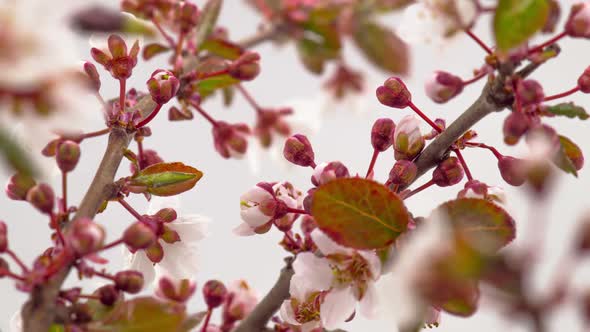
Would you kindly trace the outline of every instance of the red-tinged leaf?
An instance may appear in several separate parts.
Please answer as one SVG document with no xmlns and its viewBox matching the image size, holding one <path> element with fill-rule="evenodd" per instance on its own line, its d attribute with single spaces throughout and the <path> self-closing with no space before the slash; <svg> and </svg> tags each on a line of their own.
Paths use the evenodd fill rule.
<svg viewBox="0 0 590 332">
<path fill-rule="evenodd" d="M 222 39 L 214 38 L 210 38 L 201 44 L 200 50 L 205 50 L 211 53 L 219 56 L 225 59 L 234 60 L 240 57 L 244 53 L 244 49 L 238 45 L 228 41 Z"/>
<path fill-rule="evenodd" d="M 241 81 L 234 78 L 229 75 L 226 74 L 222 75 L 216 76 L 202 80 L 197 83 L 197 91 L 202 98 L 208 97 L 217 90 L 232 86 L 233 85 L 237 84 Z"/>
<path fill-rule="evenodd" d="M 580 148 L 572 141 L 568 138 L 560 135 L 559 138 L 560 144 L 560 148 L 553 160 L 554 164 L 567 173 L 570 173 L 577 177 L 577 172 L 583 167 L 584 163 L 584 157 L 582 152 Z"/>
<path fill-rule="evenodd" d="M 179 331 L 182 327 L 186 319 L 185 306 L 172 302 L 164 302 L 152 297 L 141 297 L 119 303 L 113 310 L 104 317 L 101 321 L 90 324 L 88 330 L 92 332 L 104 332 L 108 331 L 117 332 L 133 332 L 156 331 Z"/>
<path fill-rule="evenodd" d="M 158 43 L 152 43 L 143 47 L 143 51 L 142 55 L 144 60 L 149 60 L 158 55 L 162 53 L 166 52 L 170 50 L 170 48 Z"/>
<path fill-rule="evenodd" d="M 131 185 L 141 187 L 147 188 L 147 192 L 157 196 L 167 196 L 176 195 L 191 189 L 199 181 L 203 174 L 198 170 L 192 167 L 179 162 L 172 163 L 160 163 L 152 165 L 144 169 L 131 179 Z"/>
<path fill-rule="evenodd" d="M 353 38 L 356 44 L 370 62 L 381 69 L 392 73 L 405 74 L 409 71 L 409 57 L 407 45 L 391 30 L 372 21 L 361 21 L 354 25 Z"/>
<path fill-rule="evenodd" d="M 383 248 L 393 243 L 398 236 L 405 231 L 410 217 L 406 208 L 400 198 L 386 187 L 374 181 L 357 178 L 345 178 L 331 181 L 317 189 L 313 196 L 311 211 L 320 229 L 338 243 L 345 246 L 360 249 L 376 249 Z"/>
<path fill-rule="evenodd" d="M 462 198 L 445 203 L 437 208 L 450 222 L 458 239 L 465 242 L 481 252 L 487 254 L 493 253 L 500 249 L 512 241 L 515 237 L 516 230 L 513 218 L 504 210 L 498 206 L 484 199 L 466 198 Z"/>
<path fill-rule="evenodd" d="M 223 4 L 223 0 L 208 0 L 204 6 L 200 15 L 199 23 L 196 29 L 194 42 L 198 49 L 201 45 L 208 38 L 216 26 L 220 11 Z"/>
<path fill-rule="evenodd" d="M 449 299 L 443 303 L 440 304 L 441 309 L 448 313 L 459 316 L 466 317 L 473 315 L 476 311 L 478 307 L 478 303 L 480 295 L 478 283 L 476 282 L 465 282 L 460 289 L 455 289 L 455 294 Z"/>
<path fill-rule="evenodd" d="M 544 27 L 548 17 L 550 8 L 547 0 L 499 0 L 493 22 L 496 43 L 500 51 L 507 51 L 519 46 L 529 40 L 533 35 Z"/>
</svg>

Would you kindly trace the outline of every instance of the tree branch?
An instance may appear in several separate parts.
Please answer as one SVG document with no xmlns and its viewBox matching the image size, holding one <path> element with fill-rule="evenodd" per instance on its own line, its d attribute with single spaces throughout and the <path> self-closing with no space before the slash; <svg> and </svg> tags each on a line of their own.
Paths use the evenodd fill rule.
<svg viewBox="0 0 590 332">
<path fill-rule="evenodd" d="M 290 280 L 294 273 L 292 266 L 293 258 L 290 257 L 285 259 L 286 265 L 282 270 L 276 283 L 268 293 L 258 304 L 255 308 L 232 332 L 258 332 L 265 331 L 268 322 L 278 310 L 285 299 L 289 298 L 289 292 Z"/>
</svg>

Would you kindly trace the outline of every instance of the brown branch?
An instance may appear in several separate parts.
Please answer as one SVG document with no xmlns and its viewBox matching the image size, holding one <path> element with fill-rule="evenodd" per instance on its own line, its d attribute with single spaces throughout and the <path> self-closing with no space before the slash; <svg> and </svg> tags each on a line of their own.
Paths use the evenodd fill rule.
<svg viewBox="0 0 590 332">
<path fill-rule="evenodd" d="M 276 283 L 263 299 L 258 304 L 252 312 L 232 332 L 261 332 L 266 330 L 266 326 L 268 322 L 278 310 L 285 299 L 289 298 L 289 292 L 290 280 L 294 273 L 292 266 L 293 258 L 291 257 L 285 259 L 286 265 L 282 270 Z"/>
</svg>

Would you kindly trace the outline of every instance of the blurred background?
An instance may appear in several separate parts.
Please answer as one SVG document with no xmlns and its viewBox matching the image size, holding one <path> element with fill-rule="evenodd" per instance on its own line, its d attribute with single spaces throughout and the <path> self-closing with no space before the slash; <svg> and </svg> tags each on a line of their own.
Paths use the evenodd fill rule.
<svg viewBox="0 0 590 332">
<path fill-rule="evenodd" d="M 275 282 L 286 255 L 278 245 L 280 234 L 274 230 L 262 236 L 238 237 L 231 232 L 240 223 L 239 196 L 259 181 L 289 181 L 301 189 L 308 189 L 311 170 L 287 166 L 268 153 L 260 153 L 255 168 L 248 156 L 242 160 L 224 160 L 214 151 L 210 125 L 198 117 L 193 121 L 170 123 L 163 111 L 150 126 L 154 134 L 145 140 L 146 148 L 156 149 L 165 161 L 181 161 L 204 171 L 204 176 L 194 189 L 182 195 L 182 214 L 201 214 L 211 219 L 209 236 L 200 247 L 200 272 L 196 277 L 199 288 L 206 280 L 215 278 L 227 282 L 244 278 L 262 297 Z M 291 106 L 310 119 L 311 124 L 321 129 L 309 136 L 316 154 L 316 161 L 342 161 L 352 173 L 365 173 L 371 157 L 370 132 L 374 119 L 389 116 L 397 122 L 411 111 L 389 109 L 381 105 L 374 96 L 374 89 L 386 79 L 388 75 L 371 66 L 353 47 L 345 46 L 347 62 L 355 68 L 361 68 L 366 77 L 366 92 L 337 104 L 321 89 L 325 79 L 310 75 L 301 65 L 292 46 L 278 48 L 265 43 L 255 49 L 261 56 L 262 75 L 245 86 L 263 106 Z M 517 222 L 517 238 L 511 247 L 523 246 L 545 217 L 549 224 L 542 249 L 543 260 L 530 286 L 542 295 L 554 273 L 554 269 L 569 247 L 576 224 L 584 213 L 590 213 L 590 173 L 584 168 L 578 178 L 560 173 L 548 204 L 542 205 L 530 199 L 525 189 L 510 187 L 501 180 L 494 157 L 486 150 L 473 149 L 463 152 L 475 178 L 492 185 L 500 185 L 506 190 L 509 210 Z M 447 104 L 437 105 L 425 96 L 423 84 L 435 69 L 445 70 L 465 78 L 481 65 L 485 54 L 470 38 L 460 34 L 444 44 L 411 45 L 411 74 L 404 78 L 416 104 L 429 116 L 446 118 L 448 125 L 478 97 L 484 81 L 471 85 L 459 96 Z M 10 246 L 28 262 L 50 245 L 45 218 L 22 202 L 11 201 L 0 194 L 0 219 L 8 223 Z M 589 65 L 590 41 L 566 39 L 559 43 L 563 53 L 534 73 L 533 78 L 540 81 L 548 95 L 564 91 L 574 86 L 579 75 Z M 528 322 L 507 321 L 492 304 L 484 303 L 473 317 L 465 319 L 443 314 L 440 331 L 526 331 Z M 79 202 L 92 178 L 105 148 L 106 138 L 84 140 L 80 164 L 70 178 L 69 196 L 71 204 Z M 256 33 L 261 18 L 241 0 L 227 0 L 221 14 L 221 24 L 227 27 L 231 37 L 238 40 Z M 502 153 L 517 156 L 525 151 L 524 146 L 508 147 L 503 144 L 501 130 L 506 113 L 498 113 L 490 116 L 476 126 L 480 141 L 496 146 Z M 452 188 L 428 190 L 408 200 L 407 205 L 414 215 L 428 215 L 433 208 L 450 199 L 462 188 L 461 184 Z M 225 108 L 217 97 L 207 101 L 204 106 L 215 118 L 252 123 L 254 110 L 237 94 L 236 101 L 230 108 Z M 10 280 L 0 280 L 0 329 L 7 330 L 10 318 L 28 297 L 16 289 Z M 553 117 L 546 122 L 579 144 L 586 156 L 590 155 L 590 134 L 588 122 Z M 550 331 L 583 331 L 579 313 L 572 304 L 550 319 Z M 119 234 L 133 220 L 120 206 L 114 205 L 97 218 L 112 234 Z M 156 68 L 167 67 L 164 56 L 148 63 L 141 61 L 127 86 L 145 90 L 145 82 Z M 349 331 L 397 331 L 387 319 L 370 321 L 358 316 L 343 328 Z M 105 128 L 98 109 L 84 109 L 79 110 L 95 121 L 83 124 L 88 131 Z M 393 154 L 379 158 L 374 176 L 384 181 L 393 163 Z M 483 16 L 473 31 L 491 45 L 490 16 Z M 103 97 L 110 98 L 118 94 L 118 87 L 108 74 L 101 71 Z M 76 40 L 80 60 L 90 60 L 88 36 Z M 588 287 L 590 272 L 587 265 L 576 271 L 575 282 L 580 287 Z M 114 267 L 124 265 L 122 251 L 115 249 L 104 253 Z M 137 194 L 128 200 L 139 212 L 147 209 L 147 201 Z M 589 95 L 577 94 L 567 99 L 590 108 Z M 400 14 L 383 16 L 380 21 L 394 28 L 399 22 Z M 194 311 L 206 308 L 198 295 L 189 305 Z M 11 174 L 6 168 L 1 168 L 0 178 L 4 183 Z M 117 8 L 118 0 L 103 0 L 102 4 Z M 125 160 L 118 175 L 128 175 L 128 164 Z M 565 17 L 571 0 L 562 0 Z M 49 182 L 57 186 L 59 178 L 56 174 Z M 33 130 L 24 127 L 26 135 L 36 135 Z M 427 181 L 426 177 L 416 183 L 421 184 Z"/>
</svg>

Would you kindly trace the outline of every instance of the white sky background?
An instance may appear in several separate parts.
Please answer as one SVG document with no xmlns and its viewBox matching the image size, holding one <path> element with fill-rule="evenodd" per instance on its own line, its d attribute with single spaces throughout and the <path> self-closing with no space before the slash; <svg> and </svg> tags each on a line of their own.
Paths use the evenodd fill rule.
<svg viewBox="0 0 590 332">
<path fill-rule="evenodd" d="M 200 288 L 207 279 L 215 278 L 227 282 L 241 278 L 246 279 L 262 296 L 274 283 L 286 254 L 275 244 L 281 239 L 276 230 L 262 236 L 243 238 L 233 235 L 231 230 L 240 223 L 239 210 L 239 196 L 259 181 L 289 180 L 302 190 L 309 187 L 310 169 L 277 167 L 270 158 L 263 159 L 260 173 L 253 174 L 246 160 L 224 160 L 214 151 L 209 124 L 196 115 L 196 121 L 173 123 L 167 121 L 167 108 L 151 125 L 154 135 L 145 141 L 146 148 L 155 148 L 166 161 L 180 161 L 198 168 L 205 174 L 194 190 L 182 195 L 184 214 L 197 213 L 211 217 L 211 235 L 202 245 L 202 269 L 197 278 Z M 550 221 L 544 253 L 545 257 L 532 286 L 540 292 L 546 290 L 553 269 L 569 244 L 579 216 L 588 208 L 590 181 L 589 169 L 583 169 L 578 179 L 559 174 L 559 183 L 551 197 L 551 204 L 542 210 L 528 201 L 522 190 L 504 185 L 497 170 L 495 158 L 488 151 L 468 150 L 463 153 L 475 177 L 491 185 L 500 184 L 507 189 L 509 208 L 517 222 L 518 237 L 515 246 L 522 244 L 530 230 L 544 217 Z M 363 105 L 361 115 L 345 105 L 335 105 L 323 114 L 321 131 L 311 138 L 318 162 L 337 160 L 344 162 L 352 173 L 365 173 L 372 153 L 369 139 L 372 122 L 379 117 L 392 117 L 396 122 L 411 111 L 389 109 L 379 104 L 374 95 L 374 88 L 388 77 L 366 63 L 351 45 L 346 44 L 346 62 L 367 74 L 367 90 L 361 101 Z M 406 81 L 417 105 L 433 118 L 444 117 L 449 124 L 476 99 L 484 82 L 471 85 L 457 98 L 445 105 L 434 104 L 424 95 L 423 82 L 436 69 L 446 70 L 465 78 L 483 62 L 484 52 L 466 36 L 459 35 L 443 47 L 431 46 L 415 46 L 412 51 L 413 56 L 411 76 Z M 289 101 L 295 99 L 312 102 L 322 98 L 321 84 L 325 81 L 307 73 L 298 61 L 293 47 L 275 48 L 269 44 L 256 48 L 262 57 L 262 74 L 253 82 L 245 85 L 263 106 L 289 106 Z M 0 219 L 8 223 L 11 247 L 27 262 L 31 262 L 37 254 L 49 246 L 45 218 L 25 204 L 8 200 L 4 195 L 0 195 Z M 541 82 L 547 95 L 564 91 L 572 87 L 583 70 L 589 65 L 590 41 L 577 39 L 562 41 L 562 56 L 544 66 L 532 76 Z M 444 315 L 439 331 L 524 331 L 523 326 L 502 320 L 493 306 L 483 304 L 484 308 L 471 318 L 465 319 Z M 79 202 L 96 169 L 106 143 L 104 138 L 85 141 L 82 145 L 82 159 L 72 176 L 69 196 L 71 204 Z M 227 0 L 220 19 L 234 38 L 246 37 L 255 32 L 259 17 L 239 0 Z M 480 136 L 479 140 L 495 146 L 504 154 L 517 154 L 523 147 L 509 148 L 502 143 L 501 126 L 507 113 L 491 115 L 475 127 Z M 454 188 L 429 190 L 408 200 L 408 207 L 416 215 L 426 215 L 439 204 L 455 196 L 462 185 Z M 0 279 L 0 329 L 7 330 L 9 318 L 26 299 L 26 295 L 16 290 L 12 281 Z M 252 123 L 254 111 L 237 95 L 236 103 L 226 110 L 216 98 L 203 105 L 215 118 Z M 553 118 L 545 121 L 581 146 L 586 156 L 590 156 L 588 122 Z M 105 224 L 110 235 L 119 234 L 133 219 L 118 206 L 114 205 L 95 219 Z M 551 319 L 550 331 L 582 331 L 576 310 L 570 308 Z M 128 86 L 143 89 L 149 76 L 165 59 L 159 57 L 157 62 L 145 63 L 141 60 Z M 356 319 L 343 328 L 349 331 L 396 331 L 384 321 L 368 321 L 357 315 Z M 378 160 L 375 172 L 377 179 L 386 180 L 393 158 L 387 153 Z M 485 42 L 492 42 L 489 17 L 484 17 L 474 30 Z M 108 74 L 102 73 L 103 95 L 108 98 L 117 95 L 117 86 Z M 122 253 L 116 249 L 105 253 L 113 268 L 122 265 Z M 585 269 L 577 270 L 575 278 L 577 285 L 589 287 L 587 263 Z M 590 109 L 589 95 L 577 94 L 569 99 Z M 148 205 L 141 196 L 129 200 L 141 212 Z M 84 59 L 90 59 L 88 44 L 81 40 L 79 50 Z M 199 295 L 189 306 L 194 311 L 205 309 Z M 386 18 L 386 23 L 395 27 L 397 16 Z M 125 163 L 118 174 L 125 177 L 128 171 Z M 0 179 L 8 179 L 9 173 L 0 172 Z M 103 123 L 96 123 L 96 130 L 104 128 Z M 102 1 L 116 6 L 117 0 Z M 426 176 L 417 183 L 428 181 Z"/>
</svg>

